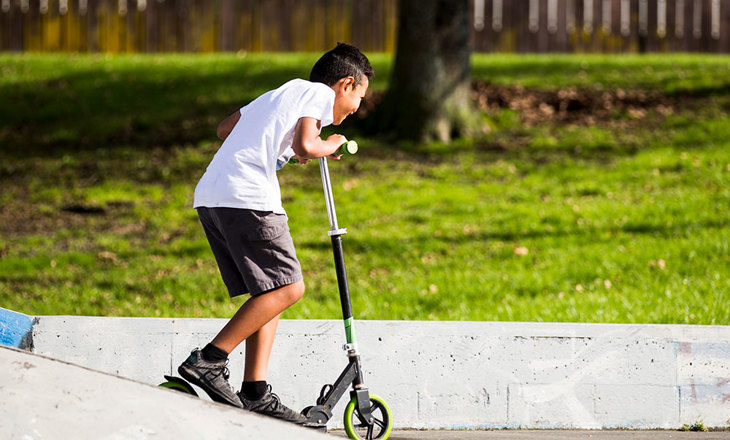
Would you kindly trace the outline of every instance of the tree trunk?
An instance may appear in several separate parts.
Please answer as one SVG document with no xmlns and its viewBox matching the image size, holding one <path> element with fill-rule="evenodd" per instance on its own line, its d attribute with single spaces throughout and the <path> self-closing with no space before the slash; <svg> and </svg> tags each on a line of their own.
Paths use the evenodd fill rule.
<svg viewBox="0 0 730 440">
<path fill-rule="evenodd" d="M 399 6 L 399 24 L 396 56 L 388 90 L 375 116 L 377 125 L 381 131 L 393 133 L 400 139 L 423 141 L 437 140 L 449 142 L 452 138 L 470 134 L 479 124 L 479 115 L 473 108 L 470 98 L 470 51 L 469 0 L 401 0 Z"/>
</svg>

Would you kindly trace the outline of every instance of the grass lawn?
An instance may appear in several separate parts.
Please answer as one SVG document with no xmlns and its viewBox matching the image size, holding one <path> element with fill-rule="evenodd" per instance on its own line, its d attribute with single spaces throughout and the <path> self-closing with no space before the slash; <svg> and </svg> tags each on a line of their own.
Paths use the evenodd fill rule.
<svg viewBox="0 0 730 440">
<path fill-rule="evenodd" d="M 473 77 L 494 84 L 548 92 L 570 87 L 595 94 L 640 92 L 668 99 L 669 105 L 617 108 L 607 117 L 526 122 L 519 108 L 506 106 L 483 115 L 489 130 L 483 136 L 446 145 L 387 145 L 369 133 L 343 132 L 358 138 L 361 154 L 330 165 L 340 225 L 349 229 L 343 240 L 356 318 L 730 324 L 730 56 L 682 55 L 645 56 L 560 55 L 556 56 L 477 55 L 473 59 Z M 206 317 L 229 317 L 244 299 L 229 300 L 191 203 L 194 186 L 218 147 L 214 134 L 216 124 L 239 106 L 294 76 L 306 76 L 317 55 L 173 55 L 139 56 L 0 55 L 0 306 L 31 314 Z M 285 167 L 279 175 L 291 229 L 308 286 L 304 299 L 285 313 L 285 318 L 338 318 L 340 312 L 318 167 L 314 165 Z M 376 54 L 374 91 L 385 89 L 390 58 Z"/>
</svg>

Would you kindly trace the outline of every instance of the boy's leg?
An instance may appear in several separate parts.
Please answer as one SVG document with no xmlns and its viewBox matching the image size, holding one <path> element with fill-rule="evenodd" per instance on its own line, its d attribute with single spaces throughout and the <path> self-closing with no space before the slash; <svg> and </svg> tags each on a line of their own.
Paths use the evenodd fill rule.
<svg viewBox="0 0 730 440">
<path fill-rule="evenodd" d="M 264 326 L 246 339 L 246 348 L 245 363 L 244 382 L 266 381 L 267 375 L 268 365 L 280 316 L 278 315 Z"/>
<path fill-rule="evenodd" d="M 300 281 L 252 298 L 242 305 L 235 315 L 212 341 L 213 345 L 229 353 L 244 340 L 246 340 L 246 351 L 244 383 L 238 396 L 244 408 L 265 415 L 300 424 L 307 420 L 304 416 L 282 404 L 277 396 L 270 391 L 271 387 L 266 384 L 266 375 L 269 361 L 281 312 L 299 300 L 304 292 L 304 283 Z M 247 394 L 243 391 L 247 384 L 253 385 Z M 251 390 L 255 391 L 252 396 Z"/>
<path fill-rule="evenodd" d="M 244 397 L 250 401 L 260 400 L 270 391 L 266 380 L 269 361 L 280 315 L 278 315 L 258 331 L 246 339 L 245 372 L 239 395 Z"/>
<path fill-rule="evenodd" d="M 230 354 L 241 342 L 260 330 L 290 306 L 297 302 L 304 294 L 304 283 L 300 281 L 251 298 L 243 304 L 231 319 L 213 340 L 211 344 Z M 273 333 L 271 342 L 273 345 Z M 273 326 L 275 333 L 276 325 Z"/>
<path fill-rule="evenodd" d="M 254 357 L 249 360 L 247 343 L 247 364 L 257 365 L 259 370 L 250 371 L 257 375 L 261 374 L 265 375 L 279 317 L 282 312 L 301 298 L 304 292 L 304 283 L 300 281 L 254 297 L 246 301 L 210 344 L 226 354 L 230 354 L 242 341 L 254 335 L 252 349 Z M 202 354 L 201 350 L 195 350 L 177 371 L 186 379 L 202 387 L 214 400 L 240 407 L 243 406 L 240 397 L 236 395 L 228 383 L 227 358 L 216 361 L 207 360 Z M 294 417 L 290 415 L 287 419 Z"/>
<path fill-rule="evenodd" d="M 278 315 L 246 339 L 246 351 L 244 381 L 238 395 L 244 409 L 298 424 L 304 424 L 306 419 L 303 415 L 283 405 L 277 396 L 271 392 L 271 386 L 267 384 L 266 379 L 269 360 L 280 315 Z"/>
</svg>

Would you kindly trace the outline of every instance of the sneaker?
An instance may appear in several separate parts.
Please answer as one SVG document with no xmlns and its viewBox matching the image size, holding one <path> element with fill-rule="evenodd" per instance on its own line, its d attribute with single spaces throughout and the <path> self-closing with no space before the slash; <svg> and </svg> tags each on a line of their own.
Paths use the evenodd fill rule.
<svg viewBox="0 0 730 440">
<path fill-rule="evenodd" d="M 242 404 L 237 395 L 228 382 L 229 375 L 229 371 L 227 367 L 228 360 L 216 362 L 211 362 L 204 359 L 200 349 L 194 349 L 189 356 L 178 368 L 179 374 L 185 379 L 203 389 L 210 397 L 214 401 L 231 405 L 242 409 Z"/>
<path fill-rule="evenodd" d="M 301 414 L 292 410 L 281 403 L 279 397 L 275 394 L 271 392 L 271 385 L 268 385 L 268 391 L 261 399 L 252 401 L 246 398 L 244 394 L 239 391 L 238 396 L 243 405 L 244 409 L 260 414 L 272 417 L 297 424 L 303 424 L 307 419 Z"/>
</svg>

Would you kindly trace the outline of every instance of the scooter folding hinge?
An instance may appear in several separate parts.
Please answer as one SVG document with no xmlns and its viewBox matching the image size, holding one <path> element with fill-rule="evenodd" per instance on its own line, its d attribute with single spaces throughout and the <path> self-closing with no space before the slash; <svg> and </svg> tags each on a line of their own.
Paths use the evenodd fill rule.
<svg viewBox="0 0 730 440">
<path fill-rule="evenodd" d="M 347 229 L 345 228 L 338 228 L 340 229 L 332 230 L 328 231 L 328 235 L 331 236 L 339 236 L 344 235 L 347 233 Z"/>
<path fill-rule="evenodd" d="M 343 350 L 347 352 L 348 354 L 352 354 L 354 355 L 358 353 L 358 349 L 356 344 L 354 343 L 349 343 L 344 345 L 343 346 Z"/>
</svg>

